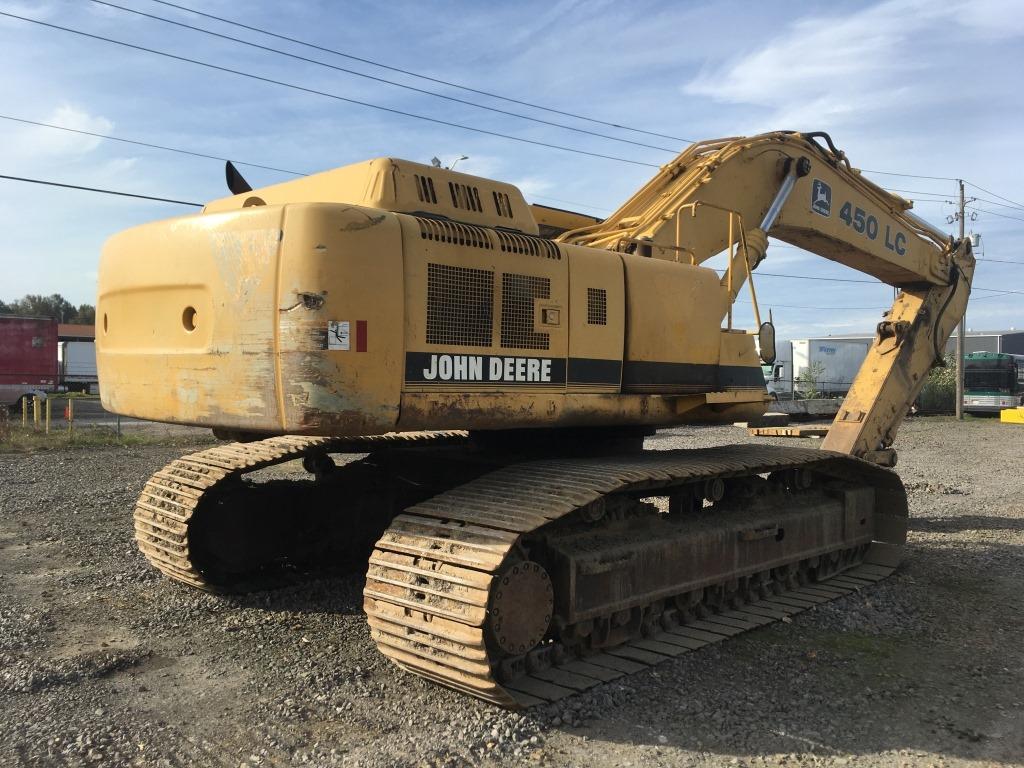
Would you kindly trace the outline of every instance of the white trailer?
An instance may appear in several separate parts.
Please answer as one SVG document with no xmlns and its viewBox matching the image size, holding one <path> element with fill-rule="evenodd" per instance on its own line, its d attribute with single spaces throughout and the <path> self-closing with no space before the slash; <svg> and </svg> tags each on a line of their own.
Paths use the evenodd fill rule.
<svg viewBox="0 0 1024 768">
<path fill-rule="evenodd" d="M 793 384 L 796 391 L 806 396 L 813 391 L 824 397 L 844 395 L 848 392 L 868 352 L 870 341 L 825 337 L 796 340 L 792 341 L 792 366 Z"/>
<path fill-rule="evenodd" d="M 91 341 L 62 341 L 58 347 L 58 360 L 61 383 L 67 391 L 92 392 L 98 387 L 98 381 L 96 360 L 95 343 Z"/>
<path fill-rule="evenodd" d="M 795 395 L 805 397 L 815 392 L 821 397 L 830 397 L 846 395 L 866 356 L 871 340 L 824 337 L 778 342 L 776 360 L 772 366 L 763 366 L 767 391 L 778 399 L 790 399 Z"/>
</svg>

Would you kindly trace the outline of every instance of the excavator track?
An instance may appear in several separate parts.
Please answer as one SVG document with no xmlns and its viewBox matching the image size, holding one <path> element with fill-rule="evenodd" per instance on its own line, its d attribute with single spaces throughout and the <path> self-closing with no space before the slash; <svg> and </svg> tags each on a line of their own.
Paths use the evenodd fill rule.
<svg viewBox="0 0 1024 768">
<path fill-rule="evenodd" d="M 850 456 L 811 449 L 738 445 L 699 450 L 653 451 L 624 456 L 536 461 L 506 466 L 412 506 L 393 520 L 371 555 L 364 593 L 364 606 L 373 638 L 381 652 L 408 671 L 503 707 L 526 707 L 561 698 L 832 600 L 888 576 L 897 564 L 906 533 L 906 496 L 896 474 Z M 620 600 L 606 617 L 579 626 L 605 626 L 611 634 L 595 650 L 561 641 L 572 632 L 558 633 L 553 614 L 562 606 L 581 603 L 580 594 L 559 595 L 557 581 L 532 554 L 557 546 L 558 538 L 543 533 L 571 521 L 595 522 L 610 499 L 670 496 L 687 488 L 708 488 L 714 496 L 716 481 L 741 485 L 787 478 L 790 486 L 799 486 L 812 476 L 835 486 L 860 485 L 874 498 L 872 511 L 864 514 L 850 501 L 844 509 L 872 529 L 866 540 L 788 562 L 768 561 L 760 568 L 740 570 L 674 598 L 655 600 L 639 607 Z M 573 577 L 602 579 L 602 569 L 614 570 L 617 556 L 609 550 Z M 781 540 L 783 529 L 740 531 L 755 542 L 771 533 Z M 800 495 L 784 489 L 775 501 L 788 499 L 795 510 Z"/>
<path fill-rule="evenodd" d="M 276 437 L 250 442 L 237 442 L 214 447 L 176 459 L 152 475 L 146 483 L 134 510 L 135 537 L 140 550 L 152 565 L 170 578 L 204 590 L 219 591 L 226 586 L 213 582 L 195 560 L 195 546 L 191 540 L 197 511 L 218 491 L 249 474 L 268 467 L 298 459 L 316 458 L 332 454 L 357 454 L 397 448 L 450 446 L 466 443 L 467 433 L 458 431 L 393 433 L 374 436 L 336 438 L 289 436 Z"/>
</svg>

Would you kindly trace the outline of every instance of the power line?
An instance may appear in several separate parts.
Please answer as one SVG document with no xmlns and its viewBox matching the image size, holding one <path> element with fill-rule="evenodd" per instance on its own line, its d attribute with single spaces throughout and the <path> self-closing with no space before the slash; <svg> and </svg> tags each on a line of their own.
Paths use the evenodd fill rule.
<svg viewBox="0 0 1024 768">
<path fill-rule="evenodd" d="M 904 193 L 918 195 L 923 195 L 947 198 L 951 196 L 943 193 L 914 190 L 899 189 L 893 188 L 885 188 L 887 191 L 892 192 Z"/>
<path fill-rule="evenodd" d="M 871 280 L 847 278 L 822 277 L 818 276 L 802 275 L 795 275 L 755 271 L 754 276 L 760 276 L 791 279 L 809 280 L 829 282 L 850 283 L 881 285 L 889 285 L 878 280 Z M 980 291 L 1019 294 L 1024 295 L 1024 290 L 1020 291 L 1016 290 L 988 288 L 980 286 L 973 286 L 971 291 Z"/>
<path fill-rule="evenodd" d="M 37 179 L 0 174 L 0 179 L 4 179 L 50 186 L 86 191 L 97 193 L 155 201 L 195 207 L 203 207 L 203 204 L 166 198 L 106 189 L 82 186 Z"/>
<path fill-rule="evenodd" d="M 996 293 L 1020 295 L 1024 295 L 1024 291 L 1018 290 L 989 288 L 978 286 L 972 286 L 972 293 L 975 291 L 983 291 Z"/>
<path fill-rule="evenodd" d="M 221 161 L 230 161 L 237 165 L 243 165 L 283 173 L 300 176 L 309 175 L 301 172 L 227 158 L 143 141 L 119 137 L 37 121 L 0 114 L 0 119 L 84 135 L 129 144 L 203 158 Z"/>
<path fill-rule="evenodd" d="M 1024 208 L 1022 204 L 1001 196 L 972 182 L 966 181 L 964 182 L 971 186 L 1008 203 L 1011 203 L 1020 208 Z"/>
<path fill-rule="evenodd" d="M 1024 207 L 1003 203 L 981 197 L 974 197 L 973 199 L 977 201 L 1002 207 L 1017 211 L 1024 211 Z"/>
<path fill-rule="evenodd" d="M 540 195 L 533 194 L 528 196 L 534 199 L 545 200 L 587 208 L 609 213 L 613 212 L 613 209 L 601 206 L 592 205 L 587 203 Z"/>
<path fill-rule="evenodd" d="M 977 260 L 978 263 L 993 262 L 993 263 L 1008 264 L 1020 265 L 1024 266 L 1024 262 L 1020 261 L 1007 260 L 1003 260 L 990 258 L 983 258 L 979 257 Z"/>
<path fill-rule="evenodd" d="M 976 198 L 977 200 L 1003 207 L 1012 208 L 1024 211 L 1024 204 L 1018 203 L 1010 199 L 997 194 L 970 181 L 964 180 L 964 183 L 1005 202 L 999 202 L 982 198 Z M 887 188 L 888 191 L 906 193 L 918 195 L 927 195 L 935 197 L 949 197 L 941 192 L 935 192 L 903 189 Z M 957 181 L 957 179 L 942 177 L 938 177 L 918 176 L 910 174 L 901 174 L 878 171 L 864 171 L 871 173 L 927 179 Z"/>
<path fill-rule="evenodd" d="M 271 47 L 262 45 L 181 22 L 129 8 L 103 0 L 90 0 L 94 3 L 194 31 L 214 37 L 230 41 L 304 62 L 313 64 L 358 77 L 367 79 L 441 99 L 541 124 L 609 140 L 669 153 L 676 155 L 680 150 L 667 148 L 613 136 L 531 116 L 505 110 L 443 94 L 345 68 Z"/>
<path fill-rule="evenodd" d="M 972 286 L 972 293 L 976 291 L 982 291 L 996 293 L 1001 293 L 1024 294 L 1024 291 L 1020 291 L 1009 289 L 1001 289 L 989 288 L 978 286 Z"/>
<path fill-rule="evenodd" d="M 647 135 L 688 143 L 696 143 L 691 140 L 623 125 L 552 108 L 474 88 L 389 65 L 336 50 L 222 17 L 164 0 L 152 0 L 154 2 L 188 12 L 200 16 L 323 52 L 445 86 L 536 109 L 597 124 Z"/>
<path fill-rule="evenodd" d="M 995 298 L 1009 294 L 1016 293 L 1012 291 L 1001 291 L 986 296 L 972 297 L 971 301 L 977 301 L 986 299 Z"/>
<path fill-rule="evenodd" d="M 179 61 L 190 63 L 210 69 L 288 88 L 299 91 L 402 116 L 527 144 L 640 166 L 655 168 L 661 167 L 656 164 L 569 147 L 516 136 L 421 115 L 350 98 L 331 93 L 286 82 L 138 45 L 6 12 L 0 10 L 0 15 L 76 35 L 109 43 Z"/>
<path fill-rule="evenodd" d="M 912 174 L 900 173 L 866 169 L 860 169 L 862 173 L 868 173 L 901 177 L 934 180 L 952 181 L 955 182 L 959 180 L 953 177 L 931 176 Z M 153 0 L 158 2 L 161 0 Z"/>
<path fill-rule="evenodd" d="M 1024 222 L 1024 218 L 1009 215 L 970 205 L 966 205 L 965 207 L 971 210 L 1007 219 Z"/>
<path fill-rule="evenodd" d="M 920 200 L 917 202 L 942 202 L 954 204 L 950 199 L 951 195 L 947 195 L 943 193 L 890 188 L 884 188 L 888 190 L 886 191 L 928 196 L 936 199 Z M 1000 202 L 981 197 L 973 197 L 973 200 L 1017 211 L 1024 211 L 1024 206 Z"/>
<path fill-rule="evenodd" d="M 763 300 L 759 303 L 775 308 L 791 308 L 813 310 L 881 310 L 889 309 L 888 307 L 876 306 L 845 306 L 825 307 L 815 306 L 797 305 L 777 304 L 772 302 L 768 302 Z"/>
<path fill-rule="evenodd" d="M 810 280 L 831 282 L 852 283 L 857 283 L 879 285 L 883 285 L 882 281 L 874 280 L 857 279 L 847 278 L 836 278 L 801 275 L 789 275 L 785 274 L 756 271 L 753 275 L 758 276 L 781 278 Z"/>
</svg>

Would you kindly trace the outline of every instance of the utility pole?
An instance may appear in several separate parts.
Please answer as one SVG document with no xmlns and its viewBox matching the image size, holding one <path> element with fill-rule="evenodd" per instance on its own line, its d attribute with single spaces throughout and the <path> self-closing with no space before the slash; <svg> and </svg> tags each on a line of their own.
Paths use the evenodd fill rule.
<svg viewBox="0 0 1024 768">
<path fill-rule="evenodd" d="M 966 312 L 958 325 L 956 341 L 956 402 L 955 411 L 957 420 L 963 420 L 964 359 L 965 345 L 965 334 Z M 964 183 L 962 179 L 958 179 L 959 191 L 959 237 L 962 242 L 965 235 L 965 204 Z"/>
</svg>

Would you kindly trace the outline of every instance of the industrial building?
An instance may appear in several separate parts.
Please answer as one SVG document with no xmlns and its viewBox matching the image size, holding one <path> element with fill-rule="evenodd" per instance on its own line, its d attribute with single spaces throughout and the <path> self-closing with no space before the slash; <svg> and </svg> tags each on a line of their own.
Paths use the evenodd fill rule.
<svg viewBox="0 0 1024 768">
<path fill-rule="evenodd" d="M 983 352 L 994 352 L 1014 354 L 1024 354 L 1024 330 L 1018 330 L 1011 328 L 1007 330 L 985 331 L 978 331 L 968 330 L 966 333 L 964 353 Z M 828 337 L 839 340 L 848 340 L 872 342 L 874 338 L 873 334 L 868 335 L 860 334 L 839 334 Z M 956 334 L 954 333 L 946 343 L 945 351 L 947 355 L 955 354 Z"/>
</svg>

